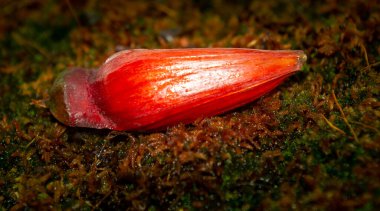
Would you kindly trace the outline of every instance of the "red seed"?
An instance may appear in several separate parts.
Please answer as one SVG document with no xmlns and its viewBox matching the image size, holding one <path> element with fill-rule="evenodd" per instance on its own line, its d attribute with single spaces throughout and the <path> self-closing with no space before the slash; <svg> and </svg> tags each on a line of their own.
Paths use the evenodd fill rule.
<svg viewBox="0 0 380 211">
<path fill-rule="evenodd" d="M 116 130 L 136 130 L 143 131 L 162 128 L 179 123 L 189 123 L 197 119 L 222 113 L 250 102 L 256 99 L 274 88 L 290 75 L 301 68 L 306 59 L 306 55 L 301 51 L 272 51 L 248 49 L 239 49 L 207 48 L 205 49 L 177 49 L 145 50 L 141 49 L 124 51 L 114 54 L 97 70 L 87 70 L 79 68 L 68 70 L 59 75 L 52 89 L 51 96 L 51 111 L 57 119 L 67 125 L 77 127 L 104 128 Z"/>
</svg>

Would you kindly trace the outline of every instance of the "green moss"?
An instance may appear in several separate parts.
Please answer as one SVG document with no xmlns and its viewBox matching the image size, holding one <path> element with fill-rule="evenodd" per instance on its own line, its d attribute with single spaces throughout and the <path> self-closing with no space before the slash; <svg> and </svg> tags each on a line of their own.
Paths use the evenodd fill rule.
<svg viewBox="0 0 380 211">
<path fill-rule="evenodd" d="M 47 1 L 42 4 L 34 1 L 20 1 L 16 4 L 6 4 L 2 10 L 0 28 L 0 146 L 0 209 L 79 209 L 83 210 L 138 209 L 158 210 L 165 209 L 187 209 L 266 210 L 299 209 L 374 210 L 380 206 L 379 151 L 380 125 L 378 107 L 380 82 L 378 78 L 379 47 L 379 5 L 374 1 L 351 0 L 344 3 L 335 2 L 302 1 L 293 3 L 269 0 L 262 2 L 232 4 L 224 1 L 198 2 L 121 2 L 117 3 L 101 2 Z M 272 49 L 303 49 L 309 57 L 301 71 L 288 79 L 285 83 L 256 102 L 223 115 L 198 121 L 189 125 L 178 125 L 156 133 L 117 133 L 109 131 L 67 127 L 57 122 L 45 106 L 51 84 L 58 73 L 73 65 L 96 69 L 115 49 L 134 48 L 177 48 L 194 47 L 246 47 Z M 161 39 L 160 31 L 178 29 L 172 41 Z M 364 51 L 372 67 L 368 69 Z M 337 104 L 343 108 L 343 116 Z M 331 97 L 334 90 L 336 101 Z M 352 129 L 357 137 L 355 141 Z"/>
</svg>

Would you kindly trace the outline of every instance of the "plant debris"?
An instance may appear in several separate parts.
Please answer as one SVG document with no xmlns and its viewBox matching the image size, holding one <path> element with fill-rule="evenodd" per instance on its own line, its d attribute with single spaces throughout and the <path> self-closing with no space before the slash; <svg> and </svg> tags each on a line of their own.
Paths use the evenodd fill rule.
<svg viewBox="0 0 380 211">
<path fill-rule="evenodd" d="M 0 123 L 0 210 L 39 209 L 107 209 L 150 210 L 237 209 L 242 210 L 293 209 L 376 210 L 380 205 L 380 89 L 380 6 L 376 1 L 354 0 L 344 1 L 314 1 L 306 0 L 295 2 L 269 0 L 264 2 L 228 1 L 99 1 L 33 1 L 22 0 L 0 2 L 2 9 L 0 23 Z M 290 78 L 282 85 L 255 102 L 225 114 L 195 121 L 188 125 L 181 124 L 153 133 L 131 133 L 66 127 L 53 118 L 48 109 L 49 91 L 55 77 L 65 69 L 75 66 L 94 68 L 115 51 L 132 48 L 177 48 L 182 47 L 243 47 L 263 49 L 303 49 L 309 57 L 303 71 Z"/>
</svg>

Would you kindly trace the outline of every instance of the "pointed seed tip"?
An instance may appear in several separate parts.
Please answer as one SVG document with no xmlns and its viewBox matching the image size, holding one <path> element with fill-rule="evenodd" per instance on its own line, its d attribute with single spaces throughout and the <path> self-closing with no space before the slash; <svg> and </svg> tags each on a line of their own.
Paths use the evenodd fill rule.
<svg viewBox="0 0 380 211">
<path fill-rule="evenodd" d="M 307 55 L 302 51 L 300 51 L 298 57 L 297 66 L 298 68 L 296 69 L 301 70 L 304 64 L 306 63 L 307 59 Z"/>
<path fill-rule="evenodd" d="M 307 55 L 302 51 L 300 54 L 299 59 L 299 63 L 301 66 L 306 63 L 307 59 Z"/>
</svg>

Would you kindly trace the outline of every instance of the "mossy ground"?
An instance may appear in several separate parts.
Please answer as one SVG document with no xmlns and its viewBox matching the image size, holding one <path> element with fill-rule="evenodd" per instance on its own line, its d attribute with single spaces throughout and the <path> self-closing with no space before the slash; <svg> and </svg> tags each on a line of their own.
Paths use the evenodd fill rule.
<svg viewBox="0 0 380 211">
<path fill-rule="evenodd" d="M 270 0 L 248 3 L 244 1 L 225 2 L 220 0 L 208 1 L 165 1 L 145 2 L 109 1 L 32 1 L 22 0 L 1 2 L 0 36 L 0 209 L 110 209 L 217 209 L 240 210 L 337 209 L 377 210 L 380 206 L 380 104 L 379 100 L 380 24 L 380 5 L 375 1 L 280 1 Z M 66 127 L 53 118 L 46 105 L 49 90 L 56 75 L 68 67 L 77 66 L 92 68 L 97 67 L 110 55 L 116 51 L 128 48 L 176 48 L 180 47 L 246 47 L 264 49 L 302 49 L 308 54 L 308 61 L 303 70 L 270 93 L 249 105 L 219 116 L 199 120 L 189 125 L 178 125 L 156 133 L 128 133 Z"/>
</svg>

